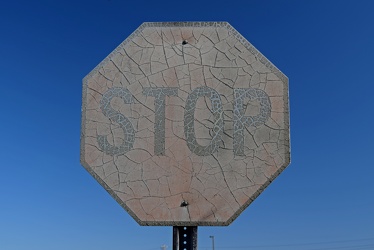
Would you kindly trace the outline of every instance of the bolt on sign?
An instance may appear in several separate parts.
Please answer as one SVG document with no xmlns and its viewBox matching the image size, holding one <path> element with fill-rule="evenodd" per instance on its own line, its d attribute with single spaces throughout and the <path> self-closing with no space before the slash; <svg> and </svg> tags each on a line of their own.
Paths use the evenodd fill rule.
<svg viewBox="0 0 374 250">
<path fill-rule="evenodd" d="M 203 225 L 229 225 L 290 163 L 289 134 L 288 78 L 280 71 L 227 22 L 163 22 L 159 23 L 144 23 L 111 53 L 90 73 L 83 79 L 82 131 L 81 140 L 81 161 L 83 166 L 140 225 L 198 226 Z"/>
</svg>

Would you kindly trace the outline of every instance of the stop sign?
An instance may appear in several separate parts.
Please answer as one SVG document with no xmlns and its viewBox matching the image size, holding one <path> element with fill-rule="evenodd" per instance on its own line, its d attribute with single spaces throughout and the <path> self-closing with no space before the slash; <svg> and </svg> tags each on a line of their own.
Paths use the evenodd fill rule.
<svg viewBox="0 0 374 250">
<path fill-rule="evenodd" d="M 88 171 L 140 225 L 196 226 L 201 225 L 229 225 L 290 163 L 289 136 L 288 80 L 284 75 L 229 24 L 225 22 L 178 22 L 174 23 L 144 23 L 109 55 L 90 73 L 83 80 L 82 128 L 81 145 L 81 163 Z"/>
</svg>

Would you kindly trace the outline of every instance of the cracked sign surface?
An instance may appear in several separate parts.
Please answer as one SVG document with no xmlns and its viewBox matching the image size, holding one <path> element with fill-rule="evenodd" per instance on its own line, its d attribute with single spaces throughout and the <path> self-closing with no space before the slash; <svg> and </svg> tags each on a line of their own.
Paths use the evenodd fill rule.
<svg viewBox="0 0 374 250">
<path fill-rule="evenodd" d="M 175 23 L 144 23 L 120 45 L 83 80 L 81 163 L 91 174 L 140 225 L 228 225 L 247 207 L 290 162 L 289 135 L 288 79 L 227 22 L 181 22 Z"/>
</svg>

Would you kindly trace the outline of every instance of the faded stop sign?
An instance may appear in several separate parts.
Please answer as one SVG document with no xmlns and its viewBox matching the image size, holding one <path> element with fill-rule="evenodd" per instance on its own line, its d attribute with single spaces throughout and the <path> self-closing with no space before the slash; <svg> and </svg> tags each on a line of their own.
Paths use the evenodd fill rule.
<svg viewBox="0 0 374 250">
<path fill-rule="evenodd" d="M 168 225 L 173 226 L 228 225 L 290 164 L 289 134 L 288 79 L 227 22 L 174 22 L 170 23 L 144 23 L 112 52 L 90 73 L 83 80 L 81 163 L 87 170 L 140 225 Z"/>
</svg>

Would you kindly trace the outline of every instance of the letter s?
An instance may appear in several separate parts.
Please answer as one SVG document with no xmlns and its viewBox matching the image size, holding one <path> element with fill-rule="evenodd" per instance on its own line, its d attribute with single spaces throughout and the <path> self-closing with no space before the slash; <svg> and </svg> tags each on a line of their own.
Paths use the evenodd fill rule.
<svg viewBox="0 0 374 250">
<path fill-rule="evenodd" d="M 111 100 L 115 97 L 120 97 L 127 105 L 133 102 L 131 93 L 127 89 L 118 87 L 114 87 L 105 92 L 100 102 L 100 107 L 104 115 L 114 122 L 118 123 L 123 130 L 125 137 L 124 142 L 118 146 L 114 146 L 109 143 L 106 135 L 97 135 L 97 139 L 99 147 L 107 154 L 112 155 L 119 155 L 124 154 L 131 150 L 133 146 L 135 138 L 135 132 L 133 126 L 127 117 L 126 117 L 112 108 L 110 104 Z"/>
</svg>

